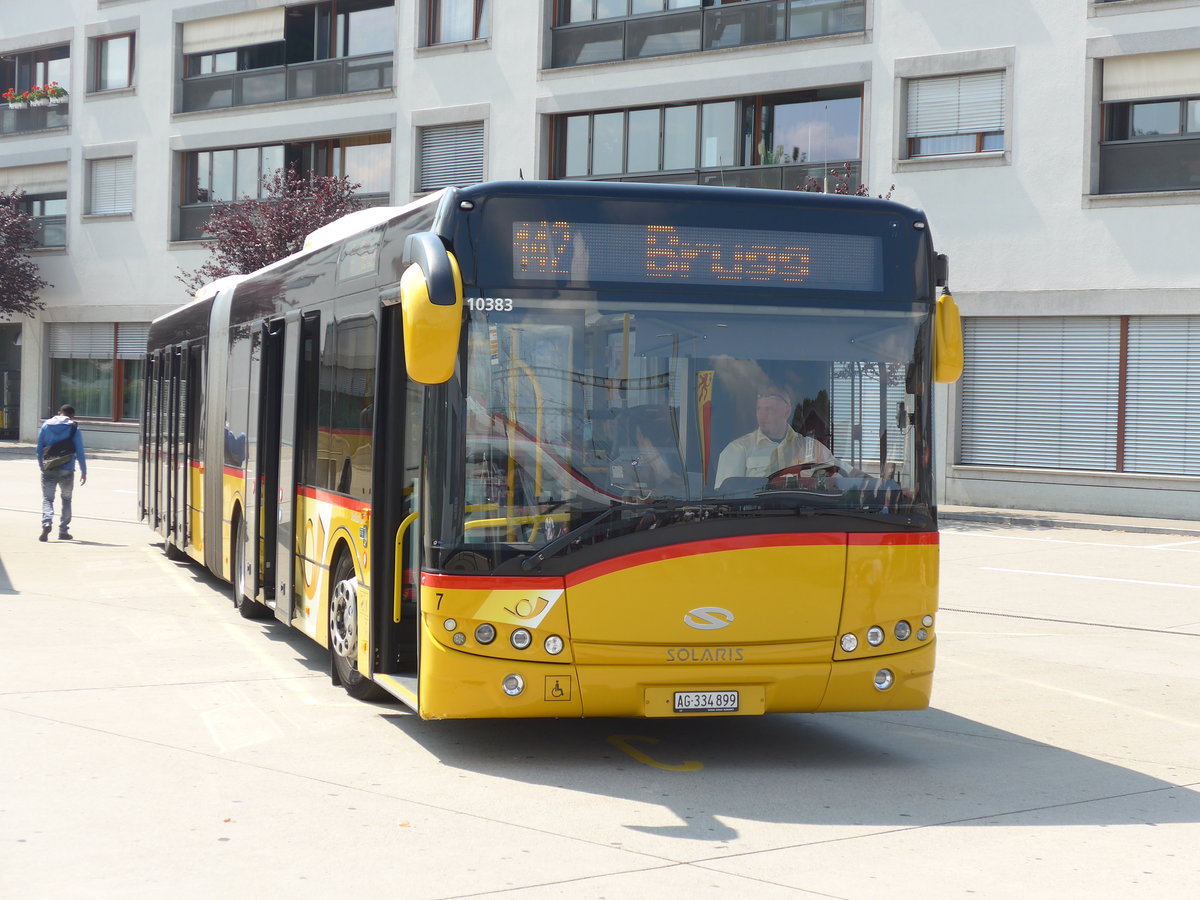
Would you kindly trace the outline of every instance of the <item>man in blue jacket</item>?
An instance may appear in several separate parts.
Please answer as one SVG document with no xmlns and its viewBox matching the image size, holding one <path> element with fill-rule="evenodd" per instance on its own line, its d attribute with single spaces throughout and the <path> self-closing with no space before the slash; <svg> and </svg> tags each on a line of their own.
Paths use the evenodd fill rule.
<svg viewBox="0 0 1200 900">
<path fill-rule="evenodd" d="M 41 477 L 43 499 L 42 528 L 39 540 L 45 543 L 52 528 L 56 487 L 61 492 L 61 512 L 58 536 L 61 541 L 73 539 L 68 529 L 72 516 L 73 479 L 76 461 L 79 465 L 81 486 L 86 483 L 86 462 L 82 437 L 77 424 L 73 419 L 76 410 L 70 404 L 60 407 L 59 414 L 46 420 L 40 428 L 37 445 L 37 454 Z"/>
</svg>

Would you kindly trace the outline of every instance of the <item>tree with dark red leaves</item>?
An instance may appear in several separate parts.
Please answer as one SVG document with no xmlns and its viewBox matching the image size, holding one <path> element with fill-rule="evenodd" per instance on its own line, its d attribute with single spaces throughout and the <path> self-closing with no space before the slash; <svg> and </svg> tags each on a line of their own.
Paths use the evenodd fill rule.
<svg viewBox="0 0 1200 900">
<path fill-rule="evenodd" d="M 23 205 L 24 191 L 19 188 L 8 192 L 0 192 L 0 321 L 18 315 L 30 315 L 46 307 L 39 297 L 41 290 L 53 286 L 40 277 L 39 267 L 26 253 L 36 242 L 37 224 Z"/>
<path fill-rule="evenodd" d="M 828 178 L 820 180 L 814 177 L 808 177 L 803 184 L 797 185 L 796 189 L 805 192 L 829 193 L 841 195 L 850 195 L 864 197 L 870 197 L 870 191 L 865 184 L 861 184 L 852 190 L 850 186 L 852 173 L 849 163 L 841 169 L 835 166 L 828 173 Z M 881 199 L 890 199 L 896 187 L 893 183 L 886 194 L 876 195 Z"/>
<path fill-rule="evenodd" d="M 305 238 L 316 229 L 362 207 L 354 193 L 360 185 L 344 177 L 299 175 L 293 167 L 263 178 L 261 198 L 244 197 L 236 201 L 215 203 L 208 221 L 202 227 L 211 257 L 191 273 L 182 269 L 176 278 L 193 293 L 206 284 L 224 276 L 249 273 L 303 249 Z"/>
</svg>

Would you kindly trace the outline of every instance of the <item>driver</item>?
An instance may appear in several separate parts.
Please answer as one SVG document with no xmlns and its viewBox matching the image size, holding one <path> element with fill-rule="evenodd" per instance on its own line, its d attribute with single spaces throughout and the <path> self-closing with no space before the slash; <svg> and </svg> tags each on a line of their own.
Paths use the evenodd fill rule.
<svg viewBox="0 0 1200 900">
<path fill-rule="evenodd" d="M 718 488 L 729 477 L 765 477 L 782 469 L 802 463 L 838 463 L 830 450 L 814 438 L 800 435 L 790 427 L 789 421 L 794 411 L 794 403 L 783 389 L 773 386 L 758 392 L 756 406 L 757 429 L 731 441 L 719 455 L 714 486 Z"/>
</svg>

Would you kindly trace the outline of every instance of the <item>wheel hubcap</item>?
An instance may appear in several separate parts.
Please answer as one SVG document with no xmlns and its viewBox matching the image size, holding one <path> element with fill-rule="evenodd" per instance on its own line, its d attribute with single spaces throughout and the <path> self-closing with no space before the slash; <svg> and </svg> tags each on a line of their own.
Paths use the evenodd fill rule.
<svg viewBox="0 0 1200 900">
<path fill-rule="evenodd" d="M 330 632 L 332 649 L 339 656 L 348 660 L 356 660 L 357 622 L 356 583 L 352 578 L 337 583 L 333 589 L 330 613 Z"/>
</svg>

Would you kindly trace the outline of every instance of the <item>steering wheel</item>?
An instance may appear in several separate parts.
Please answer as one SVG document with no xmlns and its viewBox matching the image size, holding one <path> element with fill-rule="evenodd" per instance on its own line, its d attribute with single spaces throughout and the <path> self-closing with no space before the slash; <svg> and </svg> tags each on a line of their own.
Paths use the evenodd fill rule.
<svg viewBox="0 0 1200 900">
<path fill-rule="evenodd" d="M 767 476 L 768 483 L 773 483 L 778 479 L 785 478 L 790 475 L 800 476 L 815 473 L 823 469 L 831 470 L 830 474 L 841 474 L 841 467 L 836 460 L 831 459 L 823 461 L 806 461 L 783 468 Z"/>
</svg>

